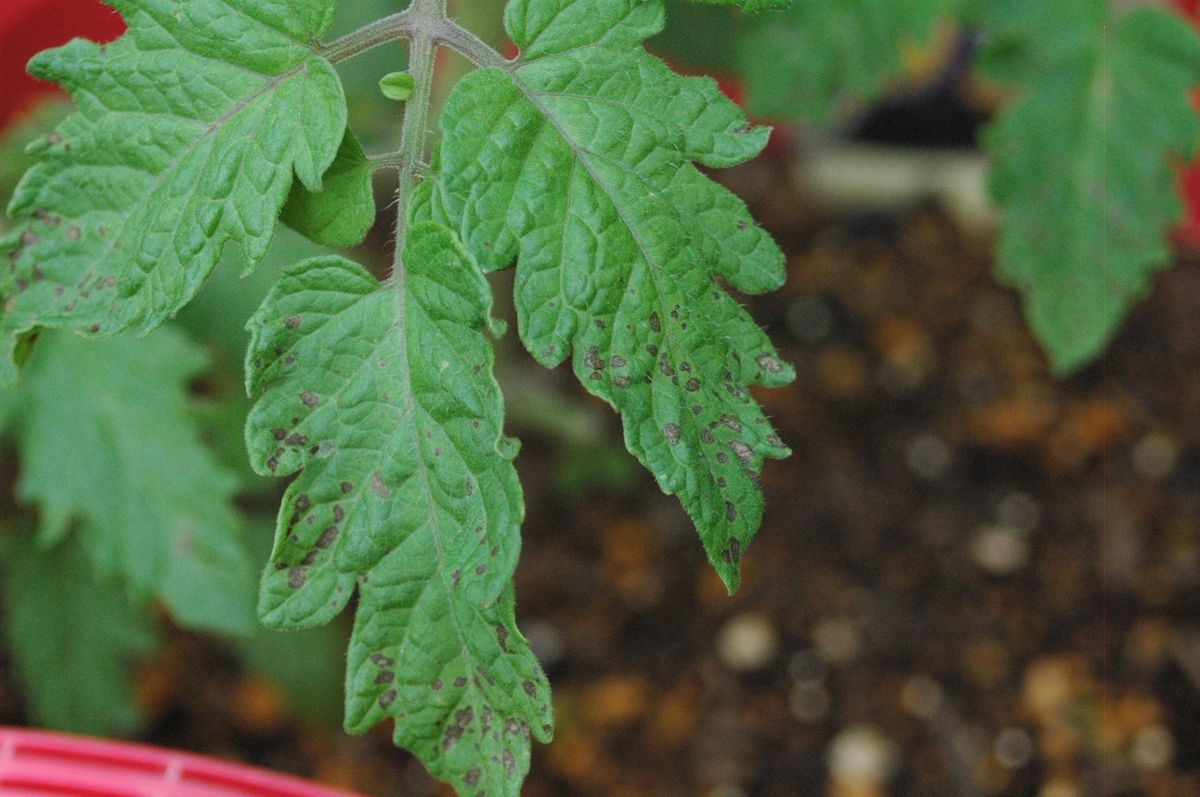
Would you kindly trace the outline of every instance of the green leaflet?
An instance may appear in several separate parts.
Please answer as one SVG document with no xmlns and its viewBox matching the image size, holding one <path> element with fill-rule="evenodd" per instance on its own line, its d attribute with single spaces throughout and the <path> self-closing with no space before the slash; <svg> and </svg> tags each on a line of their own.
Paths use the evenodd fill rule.
<svg viewBox="0 0 1200 797">
<path fill-rule="evenodd" d="M 395 742 L 414 751 L 435 775 L 454 784 L 463 794 L 516 795 L 529 764 L 530 734 L 546 740 L 552 732 L 548 684 L 514 621 L 512 574 L 518 557 L 523 504 L 514 468 L 515 444 L 502 437 L 502 400 L 492 374 L 492 353 L 488 340 L 490 293 L 482 275 L 448 229 L 425 222 L 412 228 L 399 282 L 382 285 L 361 267 L 337 256 L 312 259 L 288 270 L 251 321 L 252 342 L 248 357 L 248 391 L 258 398 L 247 425 L 248 445 L 256 470 L 280 476 L 300 472 L 285 493 L 272 560 L 264 576 L 260 615 L 280 629 L 323 624 L 343 609 L 357 585 L 359 604 L 348 656 L 346 726 L 359 732 L 388 717 L 395 719 Z"/>
<path fill-rule="evenodd" d="M 73 537 L 48 550 L 41 550 L 28 534 L 6 534 L 3 547 L 5 632 L 35 720 L 40 725 L 81 733 L 106 734 L 131 730 L 138 718 L 130 690 L 130 666 L 134 659 L 154 648 L 155 635 L 147 620 L 146 607 L 134 607 L 120 589 L 99 583 L 80 543 Z"/>
<path fill-rule="evenodd" d="M 830 120 L 847 99 L 870 100 L 877 97 L 902 68 L 902 46 L 927 39 L 933 28 L 933 23 L 952 0 L 799 0 L 786 13 L 765 15 L 747 25 L 738 38 L 737 60 L 746 84 L 750 112 L 758 116 L 821 122 Z"/>
<path fill-rule="evenodd" d="M 0 325 L 0 386 L 14 382 L 26 339 L 39 326 L 108 335 L 130 328 L 148 332 L 189 300 L 212 269 L 227 241 L 237 241 L 250 268 L 265 254 L 294 173 L 307 188 L 316 191 L 344 136 L 346 110 L 340 83 L 330 64 L 314 55 L 312 42 L 329 30 L 334 0 L 293 0 L 284 4 L 245 0 L 111 0 L 130 25 L 127 34 L 108 46 L 80 40 L 36 56 L 30 67 L 35 76 L 60 83 L 73 95 L 79 109 L 32 149 L 42 158 L 24 177 L 13 198 L 9 212 L 24 223 L 0 242 L 0 252 L 11 258 L 0 285 L 5 310 Z"/>
<path fill-rule="evenodd" d="M 783 256 L 737 198 L 702 175 L 692 161 L 713 167 L 734 165 L 760 152 L 770 131 L 750 126 L 710 79 L 680 77 L 639 46 L 663 26 L 662 3 L 633 0 L 512 0 L 506 10 L 506 27 L 523 54 L 514 68 L 477 70 L 457 85 L 443 114 L 439 186 L 424 211 L 453 221 L 469 249 L 487 270 L 517 262 L 516 299 L 522 341 L 543 364 L 555 367 L 574 350 L 573 369 L 588 390 L 610 402 L 623 415 L 626 445 L 649 468 L 665 491 L 678 495 L 695 521 L 712 563 L 732 590 L 739 582 L 739 558 L 760 524 L 763 501 L 756 482 L 764 459 L 788 454 L 746 389 L 751 384 L 779 385 L 792 379 L 791 369 L 780 362 L 764 333 L 722 288 L 717 278 L 752 294 L 776 288 L 783 280 Z"/>
<path fill-rule="evenodd" d="M 1184 22 L 1162 10 L 1143 9 L 1115 18 L 1101 0 L 1065 0 L 1051 4 L 1029 0 L 1004 0 L 981 5 L 977 17 L 992 39 L 982 65 L 992 76 L 1020 84 L 1022 96 L 987 132 L 986 145 L 996 159 L 990 188 L 1005 215 L 999 242 L 999 277 L 1024 292 L 1029 321 L 1059 374 L 1071 372 L 1099 355 L 1131 304 L 1148 290 L 1152 273 L 1171 262 L 1165 233 L 1183 211 L 1174 188 L 1173 161 L 1191 157 L 1200 145 L 1200 121 L 1190 103 L 1189 93 L 1200 81 L 1200 39 Z"/>
<path fill-rule="evenodd" d="M 241 634 L 253 626 L 252 600 L 253 576 L 240 519 L 232 504 L 236 484 L 200 442 L 185 387 L 206 365 L 202 352 L 175 329 L 167 328 L 144 340 L 123 336 L 104 341 L 88 341 L 66 333 L 47 333 L 30 361 L 26 377 L 9 401 L 21 465 L 18 498 L 40 509 L 39 541 L 44 545 L 58 544 L 78 522 L 82 544 L 102 578 L 122 580 L 137 598 L 157 597 L 164 601 L 177 621 L 187 626 Z"/>
<path fill-rule="evenodd" d="M 376 221 L 377 212 L 372 183 L 373 165 L 364 153 L 361 143 L 348 128 L 335 160 L 323 177 L 324 183 L 320 191 L 313 192 L 301 183 L 295 183 L 280 216 L 282 222 L 320 245 L 338 248 L 348 248 L 361 244 Z"/>
</svg>

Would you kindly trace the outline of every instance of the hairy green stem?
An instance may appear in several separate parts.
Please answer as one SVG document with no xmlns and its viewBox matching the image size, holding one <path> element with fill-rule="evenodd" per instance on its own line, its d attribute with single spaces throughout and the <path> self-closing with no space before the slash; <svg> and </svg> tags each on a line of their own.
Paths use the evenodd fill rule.
<svg viewBox="0 0 1200 797">
<path fill-rule="evenodd" d="M 326 45 L 318 46 L 317 54 L 334 64 L 350 59 L 376 47 L 403 38 L 411 38 L 415 32 L 413 8 L 411 7 L 404 11 L 375 21 Z"/>
<path fill-rule="evenodd" d="M 436 50 L 438 45 L 434 33 L 446 19 L 446 0 L 415 0 L 405 13 L 412 15 L 414 26 L 409 59 L 409 71 L 413 79 L 413 93 L 406 105 L 400 145 L 395 157 L 400 166 L 400 175 L 397 196 L 397 214 L 393 278 L 402 277 L 404 252 L 408 239 L 410 201 L 417 184 L 421 178 L 420 164 L 424 162 L 425 147 L 431 103 Z"/>
<path fill-rule="evenodd" d="M 512 64 L 494 49 L 473 33 L 446 16 L 444 7 L 440 18 L 423 17 L 416 9 L 420 4 L 418 0 L 405 11 L 380 19 L 317 49 L 317 54 L 334 64 L 340 63 L 377 47 L 403 38 L 413 40 L 422 33 L 428 33 L 435 44 L 451 47 L 479 67 L 506 68 Z"/>
</svg>

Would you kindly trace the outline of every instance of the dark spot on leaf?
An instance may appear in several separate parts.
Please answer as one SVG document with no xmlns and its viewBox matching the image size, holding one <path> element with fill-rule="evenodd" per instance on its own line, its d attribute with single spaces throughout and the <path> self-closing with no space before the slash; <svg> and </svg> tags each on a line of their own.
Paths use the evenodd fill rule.
<svg viewBox="0 0 1200 797">
<path fill-rule="evenodd" d="M 480 768 L 476 767 L 469 770 L 464 776 L 464 782 L 469 786 L 476 786 L 481 778 L 481 772 Z"/>
<path fill-rule="evenodd" d="M 339 528 L 336 526 L 332 526 L 324 530 L 316 542 L 316 547 L 320 549 L 328 549 L 336 539 L 339 533 Z"/>
<path fill-rule="evenodd" d="M 294 314 L 290 314 L 284 319 L 286 327 L 289 329 L 297 329 L 301 323 L 301 316 Z"/>
<path fill-rule="evenodd" d="M 779 360 L 767 353 L 762 353 L 757 358 L 757 363 L 763 370 L 772 373 L 780 373 L 783 369 L 783 365 Z"/>
<path fill-rule="evenodd" d="M 732 502 L 726 501 L 726 514 L 728 522 L 732 522 L 736 521 L 738 514 L 736 507 Z"/>
<path fill-rule="evenodd" d="M 275 428 L 271 430 L 272 435 L 276 441 L 282 441 L 286 438 L 287 434 L 286 430 L 282 428 Z"/>
<path fill-rule="evenodd" d="M 689 379 L 685 386 L 688 392 L 698 392 L 701 386 L 699 380 L 693 377 L 694 378 Z"/>
<path fill-rule="evenodd" d="M 659 350 L 657 346 L 653 344 L 648 344 L 646 348 L 647 351 L 651 356 L 656 357 L 658 354 Z"/>
<path fill-rule="evenodd" d="M 776 435 L 771 435 L 767 437 L 767 442 L 774 447 L 781 448 L 785 447 L 785 445 L 781 438 Z"/>
<path fill-rule="evenodd" d="M 467 727 L 474 719 L 474 712 L 472 708 L 468 707 L 455 711 L 453 723 L 446 728 L 443 740 L 443 746 L 444 750 L 449 751 L 459 739 L 461 739 L 465 732 Z"/>
<path fill-rule="evenodd" d="M 287 584 L 291 589 L 299 589 L 305 584 L 307 573 L 306 567 L 294 567 L 289 571 Z"/>
<path fill-rule="evenodd" d="M 461 569 L 456 569 L 452 575 L 452 586 L 455 588 L 459 587 L 461 581 L 462 573 Z"/>
<path fill-rule="evenodd" d="M 370 657 L 370 661 L 377 666 L 381 668 L 393 668 L 396 663 L 394 659 L 380 652 L 375 652 Z"/>
<path fill-rule="evenodd" d="M 381 709 L 386 709 L 395 702 L 398 696 L 397 690 L 393 689 L 389 689 L 379 697 L 378 702 Z"/>
<path fill-rule="evenodd" d="M 504 652 L 508 653 L 509 649 L 507 645 L 508 633 L 508 629 L 503 625 L 496 625 L 496 633 L 499 645 Z"/>
<path fill-rule="evenodd" d="M 348 495 L 354 490 L 352 482 L 344 481 L 340 485 L 340 489 L 343 495 Z"/>
<path fill-rule="evenodd" d="M 723 452 L 718 452 L 715 458 L 719 463 L 724 464 L 728 462 L 728 456 Z"/>
<path fill-rule="evenodd" d="M 532 681 L 526 680 L 522 682 L 522 688 L 527 695 L 531 697 L 535 696 L 537 692 L 536 685 Z"/>
<path fill-rule="evenodd" d="M 617 376 L 612 379 L 615 386 L 619 388 L 624 389 L 628 387 L 630 383 L 629 377 L 621 376 Z"/>
<path fill-rule="evenodd" d="M 304 446 L 308 441 L 308 437 L 298 433 L 294 433 L 288 437 L 285 442 L 290 446 Z"/>
<path fill-rule="evenodd" d="M 707 429 L 703 429 L 700 434 L 701 440 L 706 444 L 712 444 L 715 442 L 715 438 L 711 432 Z"/>
<path fill-rule="evenodd" d="M 724 488 L 727 487 L 727 481 L 724 477 L 720 477 L 717 479 L 717 483 L 720 488 Z"/>
<path fill-rule="evenodd" d="M 661 321 L 659 315 L 656 313 L 652 313 L 649 318 L 649 325 L 652 331 L 656 333 L 661 332 Z"/>
<path fill-rule="evenodd" d="M 753 461 L 754 453 L 750 446 L 743 442 L 738 440 L 730 441 L 729 446 L 744 464 L 748 464 Z"/>
<path fill-rule="evenodd" d="M 390 489 L 377 472 L 372 478 L 370 487 L 373 492 L 380 497 L 387 497 L 390 493 Z"/>
<path fill-rule="evenodd" d="M 384 670 L 378 674 L 374 682 L 377 685 L 383 685 L 395 682 L 395 672 L 388 670 Z"/>
<path fill-rule="evenodd" d="M 458 676 L 455 680 L 453 684 L 455 688 L 459 688 L 460 689 L 465 687 L 467 683 L 467 679 L 462 676 Z"/>
<path fill-rule="evenodd" d="M 740 231 L 745 231 L 749 226 L 747 222 L 743 220 L 739 220 L 736 225 L 737 229 Z"/>
<path fill-rule="evenodd" d="M 514 755 L 511 750 L 505 749 L 502 754 L 503 766 L 510 777 L 514 774 L 516 766 L 516 760 Z"/>
<path fill-rule="evenodd" d="M 311 505 L 310 497 L 306 494 L 301 494 L 296 498 L 295 505 L 296 511 L 301 513 L 307 511 Z"/>
<path fill-rule="evenodd" d="M 478 575 L 482 575 L 486 572 L 487 566 L 486 564 L 480 564 L 475 567 L 474 572 Z"/>
<path fill-rule="evenodd" d="M 678 444 L 681 438 L 681 429 L 677 424 L 671 423 L 663 426 L 663 432 L 669 444 L 674 445 Z"/>
<path fill-rule="evenodd" d="M 627 365 L 627 361 L 625 357 L 618 355 L 614 355 L 611 359 L 611 363 L 614 368 L 622 368 Z"/>
<path fill-rule="evenodd" d="M 278 462 L 277 458 L 273 456 L 266 461 L 266 465 L 269 471 L 274 472 L 278 467 Z"/>
<path fill-rule="evenodd" d="M 735 432 L 741 432 L 743 427 L 740 421 L 731 415 L 727 414 L 722 414 L 720 421 L 727 427 Z"/>
<path fill-rule="evenodd" d="M 304 404 L 309 407 L 314 407 L 319 403 L 319 399 L 317 395 L 310 391 L 306 391 L 301 394 L 301 399 Z"/>
<path fill-rule="evenodd" d="M 442 691 L 444 688 L 444 682 L 440 679 L 436 679 L 431 683 L 431 688 L 435 691 Z"/>
<path fill-rule="evenodd" d="M 591 346 L 588 351 L 584 361 L 589 368 L 595 371 L 602 370 L 606 364 L 604 359 L 599 356 L 599 348 L 596 346 Z"/>
</svg>

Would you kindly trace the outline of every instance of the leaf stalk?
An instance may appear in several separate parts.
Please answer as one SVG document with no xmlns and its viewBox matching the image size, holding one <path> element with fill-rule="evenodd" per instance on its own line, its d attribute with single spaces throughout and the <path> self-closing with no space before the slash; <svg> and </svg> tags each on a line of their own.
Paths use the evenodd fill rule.
<svg viewBox="0 0 1200 797">
<path fill-rule="evenodd" d="M 444 8 L 439 18 L 425 17 L 415 11 L 420 2 L 415 2 L 409 8 L 371 23 L 334 41 L 317 47 L 317 54 L 334 64 L 344 62 L 379 46 L 402 39 L 413 40 L 423 32 L 430 36 L 436 45 L 448 47 L 458 52 L 478 67 L 509 68 L 513 64 L 473 33 L 445 15 Z"/>
</svg>

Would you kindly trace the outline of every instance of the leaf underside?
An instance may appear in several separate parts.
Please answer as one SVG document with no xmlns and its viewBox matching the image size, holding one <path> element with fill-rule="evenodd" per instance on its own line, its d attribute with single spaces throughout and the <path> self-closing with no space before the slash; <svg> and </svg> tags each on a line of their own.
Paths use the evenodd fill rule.
<svg viewBox="0 0 1200 797">
<path fill-rule="evenodd" d="M 1098 356 L 1132 303 L 1148 292 L 1152 274 L 1172 262 L 1166 233 L 1183 211 L 1174 187 L 1174 165 L 1194 155 L 1200 143 L 1200 121 L 1188 97 L 1200 80 L 1200 37 L 1181 20 L 1159 9 L 1140 9 L 1114 19 L 1106 4 L 1083 0 L 1046 4 L 1030 0 L 1008 0 L 987 6 L 978 21 L 988 32 L 992 45 L 983 53 L 983 68 L 994 77 L 1020 85 L 1021 97 L 987 132 L 984 143 L 995 159 L 990 190 L 1005 214 L 998 245 L 999 277 L 1023 291 L 1029 322 L 1059 373 L 1070 373 Z"/>
<path fill-rule="evenodd" d="M 418 755 L 433 774 L 452 783 L 462 794 L 517 795 L 529 764 L 531 734 L 546 741 L 552 731 L 548 684 L 515 622 L 512 578 L 519 552 L 523 502 L 512 461 L 517 445 L 502 436 L 503 409 L 488 343 L 490 292 L 477 266 L 448 229 L 427 222 L 412 228 L 399 284 L 381 284 L 360 266 L 337 256 L 306 261 L 287 272 L 251 321 L 252 343 L 248 358 L 248 390 L 259 398 L 248 421 L 247 438 L 254 466 L 262 473 L 282 476 L 299 472 L 283 499 L 272 561 L 265 574 L 259 613 L 268 624 L 286 629 L 322 624 L 341 611 L 357 587 L 359 598 L 347 667 L 347 729 L 360 732 L 386 718 L 395 719 L 395 741 Z"/>
<path fill-rule="evenodd" d="M 76 525 L 82 545 L 102 578 L 120 580 L 138 599 L 160 598 L 181 625 L 233 633 L 250 631 L 255 621 L 250 605 L 254 577 L 240 519 L 232 503 L 237 481 L 219 466 L 202 442 L 188 399 L 187 383 L 205 369 L 204 353 L 175 329 L 167 328 L 141 341 L 126 335 L 103 341 L 89 341 L 63 332 L 47 333 L 34 353 L 20 387 L 5 400 L 22 464 L 17 490 L 20 501 L 40 508 L 39 544 L 58 545 Z"/>
<path fill-rule="evenodd" d="M 130 666 L 135 658 L 151 650 L 156 640 L 144 607 L 134 607 L 120 588 L 100 584 L 84 550 L 76 539 L 68 539 L 50 550 L 42 550 L 28 534 L 6 535 L 4 550 L 4 593 L 5 629 L 16 667 L 28 695 L 30 710 L 39 725 L 80 733 L 107 734 L 130 731 L 139 719 L 130 688 Z"/>
<path fill-rule="evenodd" d="M 741 555 L 760 524 L 764 504 L 756 482 L 764 459 L 788 454 L 747 389 L 753 384 L 776 386 L 791 381 L 792 369 L 780 361 L 765 334 L 723 288 L 724 282 L 748 294 L 773 290 L 783 282 L 783 255 L 738 199 L 703 175 L 696 166 L 726 167 L 755 156 L 767 142 L 768 129 L 751 127 L 709 78 L 682 78 L 643 50 L 640 43 L 662 29 L 663 4 L 633 0 L 513 0 L 506 9 L 506 28 L 522 54 L 514 68 L 474 71 L 457 85 L 441 117 L 444 135 L 437 159 L 441 175 L 421 209 L 455 227 L 474 256 L 488 270 L 517 264 L 515 298 L 522 341 L 538 360 L 552 368 L 571 356 L 575 373 L 589 391 L 611 403 L 623 417 L 626 443 L 668 493 L 677 494 L 695 522 L 711 562 L 732 591 L 738 585 Z"/>
<path fill-rule="evenodd" d="M 72 94 L 78 110 L 31 149 L 41 158 L 18 185 L 8 212 L 22 223 L 0 243 L 0 254 L 9 257 L 0 276 L 0 386 L 14 382 L 26 339 L 39 327 L 61 328 L 107 336 L 131 328 L 143 333 L 157 326 L 193 296 L 230 241 L 237 241 L 248 268 L 256 264 L 266 251 L 295 174 L 308 189 L 318 190 L 343 138 L 347 113 L 341 85 L 331 66 L 313 53 L 312 44 L 332 23 L 334 0 L 300 0 L 266 4 L 249 0 L 109 0 L 128 22 L 128 33 L 107 46 L 80 39 L 36 56 L 29 69 L 36 77 L 57 82 Z"/>
</svg>

